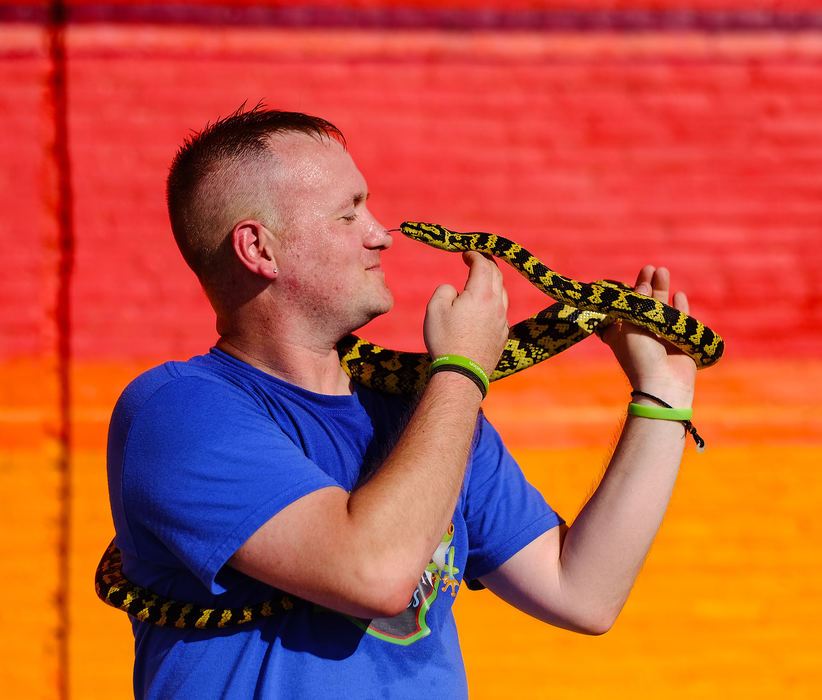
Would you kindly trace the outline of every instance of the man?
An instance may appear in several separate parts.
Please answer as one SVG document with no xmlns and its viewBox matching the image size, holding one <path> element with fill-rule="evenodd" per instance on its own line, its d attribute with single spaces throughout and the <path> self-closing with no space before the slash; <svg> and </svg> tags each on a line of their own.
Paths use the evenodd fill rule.
<svg viewBox="0 0 822 700">
<path fill-rule="evenodd" d="M 470 375 L 445 370 L 432 375 L 418 401 L 384 396 L 352 383 L 340 368 L 335 343 L 393 305 L 379 262 L 392 237 L 367 210 L 368 190 L 337 129 L 325 121 L 299 114 L 253 109 L 217 122 L 182 146 L 170 170 L 168 196 L 172 228 L 182 254 L 197 275 L 215 311 L 219 339 L 208 355 L 159 366 L 136 379 L 120 398 L 111 421 L 108 458 L 111 501 L 126 576 L 169 598 L 215 607 L 235 607 L 274 598 L 281 607 L 274 616 L 248 626 L 218 632 L 161 628 L 134 621 L 136 656 L 134 680 L 136 697 L 259 698 L 467 696 L 451 604 L 462 583 L 482 585 L 527 613 L 552 624 L 591 634 L 606 632 L 621 609 L 664 514 L 682 454 L 685 432 L 678 422 L 629 416 L 602 483 L 569 529 L 529 484 L 479 410 L 483 393 Z M 507 337 L 507 297 L 497 265 L 477 253 L 466 253 L 466 288 L 438 287 L 428 304 L 423 331 L 430 356 L 460 355 L 491 373 Z M 633 387 L 680 407 L 691 406 L 695 363 L 649 334 L 625 324 L 609 328 L 605 336 Z M 649 266 L 640 271 L 635 290 L 668 301 L 669 273 Z M 686 296 L 677 293 L 673 305 L 687 312 Z"/>
</svg>

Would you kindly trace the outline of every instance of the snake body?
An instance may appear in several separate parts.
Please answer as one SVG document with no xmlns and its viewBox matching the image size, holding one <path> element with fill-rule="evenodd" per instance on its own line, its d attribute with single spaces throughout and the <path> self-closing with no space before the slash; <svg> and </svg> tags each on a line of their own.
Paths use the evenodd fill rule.
<svg viewBox="0 0 822 700">
<path fill-rule="evenodd" d="M 404 235 L 433 247 L 451 251 L 475 250 L 504 260 L 557 302 L 511 328 L 506 347 L 496 368 L 489 378 L 493 381 L 522 370 L 557 354 L 615 321 L 624 320 L 654 333 L 675 345 L 692 358 L 699 368 L 708 367 L 721 359 L 725 343 L 716 333 L 694 318 L 664 303 L 636 293 L 621 283 L 606 281 L 583 283 L 556 273 L 520 245 L 502 236 L 482 232 L 458 233 L 435 224 L 406 222 L 400 228 Z M 135 584 L 124 576 L 120 551 L 113 540 L 104 553 L 96 572 L 94 589 L 102 600 L 141 621 L 159 626 L 204 629 L 227 628 L 262 619 L 294 607 L 294 600 L 286 595 L 250 606 L 235 608 L 209 608 L 165 598 Z M 427 381 L 430 358 L 426 353 L 410 353 L 386 349 L 349 334 L 338 344 L 341 366 L 354 380 L 376 390 L 396 394 L 420 393 Z"/>
</svg>

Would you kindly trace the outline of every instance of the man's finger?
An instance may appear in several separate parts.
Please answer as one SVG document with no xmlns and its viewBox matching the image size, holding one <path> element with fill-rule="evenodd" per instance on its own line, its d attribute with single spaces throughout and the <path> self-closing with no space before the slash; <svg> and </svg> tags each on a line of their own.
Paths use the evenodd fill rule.
<svg viewBox="0 0 822 700">
<path fill-rule="evenodd" d="M 651 296 L 653 291 L 652 282 L 653 276 L 655 271 L 655 267 L 651 265 L 645 265 L 640 271 L 636 280 L 634 289 L 637 293 Z"/>
<path fill-rule="evenodd" d="M 672 301 L 672 305 L 678 310 L 689 315 L 690 311 L 689 306 L 689 302 L 685 293 L 681 291 L 679 291 L 674 294 Z"/>
<path fill-rule="evenodd" d="M 501 288 L 501 274 L 494 262 L 488 260 L 481 254 L 475 251 L 465 251 L 463 254 L 463 260 L 469 268 L 469 271 L 464 290 L 469 291 L 473 289 L 478 289 L 485 285 L 494 289 L 495 287 L 495 276 L 499 276 L 498 284 Z"/>
<path fill-rule="evenodd" d="M 668 269 L 664 267 L 660 267 L 655 270 L 651 282 L 653 291 L 652 295 L 654 299 L 667 303 L 669 297 L 670 285 L 670 273 Z"/>
<path fill-rule="evenodd" d="M 451 306 L 458 296 L 457 290 L 451 284 L 442 284 L 436 288 L 429 302 L 429 307 Z"/>
</svg>

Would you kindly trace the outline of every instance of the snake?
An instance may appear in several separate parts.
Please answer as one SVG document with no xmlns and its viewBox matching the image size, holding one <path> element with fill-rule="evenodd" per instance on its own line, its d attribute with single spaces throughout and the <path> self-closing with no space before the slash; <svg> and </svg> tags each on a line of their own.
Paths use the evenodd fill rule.
<svg viewBox="0 0 822 700">
<path fill-rule="evenodd" d="M 607 280 L 584 283 L 555 272 L 522 246 L 503 236 L 481 232 L 459 233 L 433 223 L 404 222 L 399 229 L 407 237 L 438 249 L 454 252 L 474 250 L 504 261 L 557 302 L 510 328 L 507 343 L 497 366 L 489 376 L 490 382 L 509 376 L 554 356 L 613 323 L 625 321 L 648 331 L 674 345 L 691 358 L 699 369 L 713 365 L 723 356 L 724 342 L 720 336 L 695 318 L 658 300 L 637 293 L 625 284 Z M 288 594 L 248 606 L 229 608 L 211 608 L 166 598 L 132 582 L 123 573 L 121 553 L 113 539 L 102 556 L 95 575 L 95 590 L 101 600 L 144 623 L 183 629 L 222 629 L 250 623 L 291 609 L 295 602 Z M 393 394 L 419 394 L 426 384 L 431 360 L 429 354 L 390 350 L 349 334 L 337 344 L 342 369 L 355 381 L 378 391 Z"/>
</svg>

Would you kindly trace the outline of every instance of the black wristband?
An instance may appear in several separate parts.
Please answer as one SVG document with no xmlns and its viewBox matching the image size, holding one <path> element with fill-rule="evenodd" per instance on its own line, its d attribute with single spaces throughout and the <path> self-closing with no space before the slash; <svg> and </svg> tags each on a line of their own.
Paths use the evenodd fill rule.
<svg viewBox="0 0 822 700">
<path fill-rule="evenodd" d="M 487 393 L 487 389 L 482 380 L 476 373 L 469 369 L 456 364 L 440 364 L 433 367 L 429 373 L 429 377 L 439 372 L 446 371 L 455 372 L 472 380 L 480 391 L 484 400 Z"/>
</svg>

